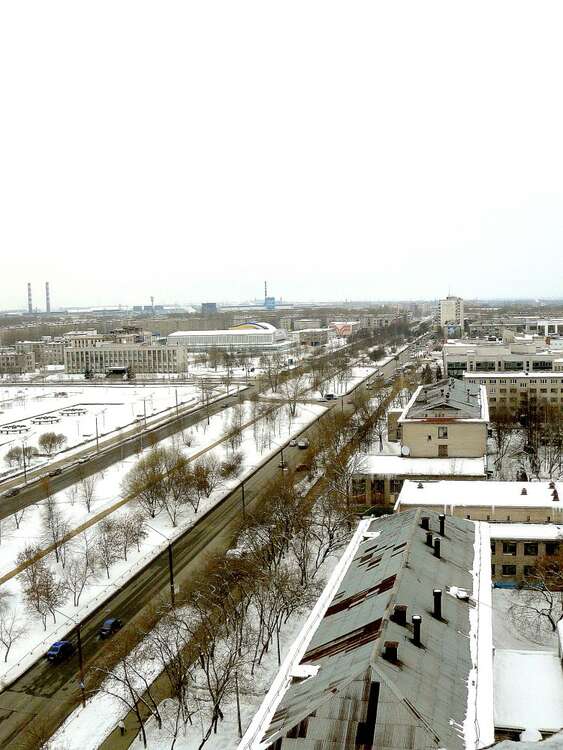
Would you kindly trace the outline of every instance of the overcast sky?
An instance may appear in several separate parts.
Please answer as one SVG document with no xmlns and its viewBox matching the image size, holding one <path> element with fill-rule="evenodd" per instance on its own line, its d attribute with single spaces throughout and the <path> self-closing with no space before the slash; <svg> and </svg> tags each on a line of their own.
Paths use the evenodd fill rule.
<svg viewBox="0 0 563 750">
<path fill-rule="evenodd" d="M 25 306 L 26 281 L 33 282 L 36 305 L 43 305 L 43 281 L 50 279 L 54 305 L 148 303 L 151 293 L 158 302 L 246 299 L 261 296 L 265 278 L 273 295 L 287 299 L 330 299 L 431 298 L 451 292 L 470 297 L 505 296 L 563 296 L 563 55 L 561 2 L 446 2 L 261 0 L 155 2 L 11 1 L 0 4 L 0 308 Z"/>
</svg>

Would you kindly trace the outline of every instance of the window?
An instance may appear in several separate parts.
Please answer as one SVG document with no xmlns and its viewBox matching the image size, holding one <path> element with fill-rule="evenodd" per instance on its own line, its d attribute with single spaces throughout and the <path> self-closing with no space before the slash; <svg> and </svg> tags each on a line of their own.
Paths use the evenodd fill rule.
<svg viewBox="0 0 563 750">
<path fill-rule="evenodd" d="M 403 480 L 399 479 L 391 479 L 390 482 L 390 492 L 394 494 L 397 494 L 401 492 L 402 486 L 403 484 Z"/>
<path fill-rule="evenodd" d="M 559 543 L 557 542 L 547 542 L 545 546 L 546 554 L 551 556 L 560 554 L 559 553 Z"/>
<path fill-rule="evenodd" d="M 438 457 L 448 457 L 448 448 L 447 444 L 442 444 L 438 446 Z"/>
<path fill-rule="evenodd" d="M 503 554 L 508 555 L 516 555 L 517 550 L 517 546 L 515 542 L 503 542 Z"/>
<path fill-rule="evenodd" d="M 524 545 L 524 556 L 538 556 L 538 542 L 525 542 Z"/>
<path fill-rule="evenodd" d="M 438 429 L 438 438 L 441 439 L 447 439 L 448 437 L 448 430 L 447 426 L 439 426 Z"/>
<path fill-rule="evenodd" d="M 496 550 L 496 545 L 495 541 L 491 541 L 490 543 L 491 549 L 491 554 L 495 554 Z"/>
<path fill-rule="evenodd" d="M 534 570 L 534 566 L 532 565 L 525 565 L 523 570 L 525 578 L 526 577 L 528 577 L 532 575 Z"/>
<path fill-rule="evenodd" d="M 494 577 L 496 573 L 496 568 L 495 564 L 491 564 L 491 576 Z"/>
<path fill-rule="evenodd" d="M 502 575 L 505 576 L 516 576 L 516 565 L 503 565 L 502 568 Z"/>
</svg>

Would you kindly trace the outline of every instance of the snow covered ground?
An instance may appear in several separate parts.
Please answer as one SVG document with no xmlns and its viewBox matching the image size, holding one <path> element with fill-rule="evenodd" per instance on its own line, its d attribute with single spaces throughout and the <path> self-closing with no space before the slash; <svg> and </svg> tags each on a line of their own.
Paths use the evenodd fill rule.
<svg viewBox="0 0 563 750">
<path fill-rule="evenodd" d="M 63 450 L 78 446 L 95 445 L 97 421 L 100 444 L 112 437 L 115 431 L 144 421 L 146 413 L 147 421 L 167 410 L 175 409 L 177 399 L 179 406 L 197 405 L 200 399 L 200 390 L 194 385 L 147 385 L 135 384 L 95 385 L 86 384 L 60 387 L 44 386 L 0 387 L 0 478 L 19 471 L 20 467 L 10 467 L 4 458 L 11 447 L 22 445 L 23 440 L 27 446 L 37 446 L 39 437 L 46 432 L 62 433 L 66 439 Z M 31 460 L 31 468 L 52 460 L 44 455 Z M 11 425 L 22 425 L 22 432 L 10 433 Z M 225 392 L 219 385 L 218 392 Z"/>
<path fill-rule="evenodd" d="M 98 606 L 138 570 L 166 547 L 169 539 L 174 539 L 195 522 L 199 516 L 215 504 L 259 464 L 277 451 L 290 438 L 316 419 L 325 410 L 321 405 L 300 404 L 295 417 L 290 420 L 286 408 L 276 409 L 277 419 L 270 419 L 271 428 L 265 429 L 265 418 L 256 425 L 243 429 L 240 450 L 244 454 L 243 471 L 239 477 L 224 485 L 201 503 L 197 514 L 187 509 L 175 529 L 163 513 L 149 523 L 147 539 L 143 543 L 139 552 L 135 549 L 131 550 L 127 561 L 120 560 L 111 567 L 109 580 L 103 572 L 83 593 L 79 607 L 73 607 L 71 600 L 60 606 L 56 624 L 50 619 L 45 633 L 41 621 L 31 616 L 26 617 L 19 578 L 11 578 L 2 588 L 8 592 L 8 607 L 17 611 L 22 619 L 27 619 L 28 628 L 25 637 L 16 642 L 10 652 L 7 663 L 0 662 L 0 687 L 13 680 L 43 654 L 51 643 L 69 632 L 77 619 L 81 619 Z M 19 531 L 5 522 L 3 529 L 4 539 L 0 547 L 0 572 L 4 573 L 14 568 L 17 552 L 29 543 L 35 543 L 41 539 L 41 527 L 42 507 L 35 506 L 25 512 Z M 176 441 L 188 456 L 192 456 L 219 439 L 231 423 L 236 406 L 211 417 L 209 426 L 206 419 L 185 433 L 190 433 L 193 442 L 188 448 L 175 436 L 162 441 L 161 445 Z M 134 462 L 134 458 L 128 458 L 105 471 L 96 487 L 97 497 L 91 511 L 97 513 L 121 499 L 121 481 Z M 64 505 L 65 515 L 73 527 L 89 518 L 85 508 L 68 490 L 55 496 L 56 501 Z M 244 404 L 243 424 L 250 421 L 250 404 Z M 115 511 L 111 517 L 118 517 L 128 511 L 130 504 L 126 504 Z M 51 566 L 60 574 L 61 570 L 52 553 L 47 558 Z M 224 456 L 225 447 L 217 447 L 217 456 Z M 80 541 L 79 536 L 74 544 L 78 547 Z M 95 534 L 95 526 L 88 533 Z"/>
</svg>

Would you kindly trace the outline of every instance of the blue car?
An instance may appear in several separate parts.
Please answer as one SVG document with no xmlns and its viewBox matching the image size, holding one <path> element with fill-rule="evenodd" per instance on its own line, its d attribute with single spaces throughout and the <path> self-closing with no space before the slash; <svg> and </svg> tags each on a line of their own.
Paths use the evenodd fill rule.
<svg viewBox="0 0 563 750">
<path fill-rule="evenodd" d="M 59 641 L 52 644 L 47 653 L 45 658 L 54 663 L 59 663 L 71 657 L 75 650 L 74 645 L 69 641 Z"/>
<path fill-rule="evenodd" d="M 107 618 L 103 623 L 99 631 L 99 637 L 103 639 L 109 637 L 121 629 L 122 625 L 122 621 L 117 618 Z"/>
</svg>

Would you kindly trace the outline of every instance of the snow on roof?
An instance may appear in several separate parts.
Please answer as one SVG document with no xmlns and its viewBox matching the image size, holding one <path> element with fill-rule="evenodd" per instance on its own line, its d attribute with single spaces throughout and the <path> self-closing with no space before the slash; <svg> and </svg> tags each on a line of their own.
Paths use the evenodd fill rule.
<svg viewBox="0 0 563 750">
<path fill-rule="evenodd" d="M 464 379 L 479 378 L 496 378 L 500 379 L 523 378 L 563 378 L 563 372 L 551 371 L 525 371 L 503 372 L 497 372 L 491 371 L 486 373 L 480 372 L 464 372 L 463 375 Z M 553 360 L 556 362 L 563 361 L 563 360 Z"/>
<path fill-rule="evenodd" d="M 283 331 L 268 323 L 249 323 L 243 325 L 246 327 L 236 327 L 229 329 L 203 330 L 193 330 L 177 331 L 168 335 L 168 338 L 175 337 L 201 336 L 220 335 L 247 335 L 251 336 L 259 334 L 272 333 Z"/>
<path fill-rule="evenodd" d="M 542 540 L 551 541 L 560 539 L 563 540 L 563 525 L 543 523 L 490 523 L 490 533 L 491 539 L 524 540 L 528 540 L 537 541 Z"/>
<path fill-rule="evenodd" d="M 487 506 L 526 507 L 549 508 L 553 510 L 563 510 L 563 482 L 555 482 L 552 489 L 549 482 L 482 481 L 444 480 L 428 482 L 417 482 L 405 480 L 395 508 L 422 505 L 446 507 L 451 506 L 465 506 L 472 507 Z M 553 490 L 556 489 L 560 500 L 553 500 Z M 522 489 L 526 489 L 526 494 L 522 494 Z"/>
<path fill-rule="evenodd" d="M 362 474 L 384 475 L 395 476 L 401 475 L 424 476 L 466 476 L 485 477 L 486 470 L 485 457 L 469 458 L 415 458 L 396 455 L 366 455 L 362 464 Z"/>
<path fill-rule="evenodd" d="M 494 660 L 494 715 L 496 727 L 508 729 L 537 729 L 544 732 L 557 732 L 563 725 L 563 675 L 557 654 L 552 652 L 496 649 Z"/>
</svg>

